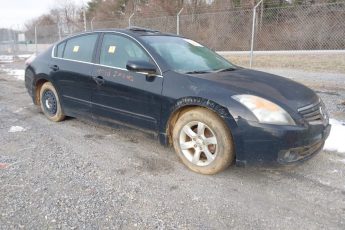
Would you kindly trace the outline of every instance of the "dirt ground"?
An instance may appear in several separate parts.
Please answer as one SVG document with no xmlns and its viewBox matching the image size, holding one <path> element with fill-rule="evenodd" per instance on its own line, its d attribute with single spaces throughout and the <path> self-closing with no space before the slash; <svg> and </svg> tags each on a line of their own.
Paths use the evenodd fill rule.
<svg viewBox="0 0 345 230">
<path fill-rule="evenodd" d="M 24 87 L 24 82 L 0 71 L 0 229 L 74 229 L 78 228 L 123 229 L 314 229 L 345 229 L 345 153 L 323 151 L 310 160 L 297 166 L 276 168 L 256 167 L 239 168 L 234 166 L 219 174 L 211 176 L 199 175 L 188 170 L 180 163 L 172 148 L 162 147 L 153 137 L 138 131 L 124 127 L 110 128 L 87 121 L 71 118 L 59 123 L 49 122 L 33 104 Z M 340 85 L 333 82 L 342 79 L 345 75 L 332 75 L 336 80 L 328 80 L 324 74 L 314 73 L 306 74 L 300 71 L 268 70 L 307 83 L 317 91 L 331 111 L 331 116 L 343 116 L 341 102 L 345 97 Z M 22 64 L 2 64 L 0 69 L 11 68 L 22 68 Z M 324 79 L 324 83 L 314 84 L 310 77 Z M 10 132 L 14 126 L 22 127 L 21 131 Z M 327 88 L 328 83 L 339 88 Z"/>
</svg>

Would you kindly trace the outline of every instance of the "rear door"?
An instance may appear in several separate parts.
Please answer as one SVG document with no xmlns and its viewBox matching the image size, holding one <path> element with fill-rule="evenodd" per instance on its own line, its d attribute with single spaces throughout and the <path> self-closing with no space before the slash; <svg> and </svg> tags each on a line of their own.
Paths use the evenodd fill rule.
<svg viewBox="0 0 345 230">
<path fill-rule="evenodd" d="M 126 35 L 117 33 L 105 33 L 100 46 L 99 57 L 99 66 L 95 68 L 93 78 L 100 78 L 97 89 L 92 93 L 92 109 L 93 115 L 97 118 L 109 120 L 115 120 L 143 128 L 147 130 L 158 130 L 158 124 L 160 116 L 161 104 L 161 97 L 163 78 L 159 74 L 155 77 L 148 77 L 144 74 L 140 73 L 131 72 L 126 69 L 126 65 L 129 60 L 135 61 L 136 60 L 148 61 L 154 63 L 152 59 L 145 49 L 136 41 L 132 38 Z"/>
<path fill-rule="evenodd" d="M 91 117 L 91 94 L 95 87 L 95 83 L 92 78 L 94 67 L 93 61 L 95 56 L 95 50 L 99 34 L 97 33 L 92 33 L 70 38 L 56 46 L 53 55 L 53 61 L 50 67 L 52 71 L 51 74 L 55 85 L 59 92 L 64 111 L 67 115 L 74 116 L 78 116 Z"/>
</svg>

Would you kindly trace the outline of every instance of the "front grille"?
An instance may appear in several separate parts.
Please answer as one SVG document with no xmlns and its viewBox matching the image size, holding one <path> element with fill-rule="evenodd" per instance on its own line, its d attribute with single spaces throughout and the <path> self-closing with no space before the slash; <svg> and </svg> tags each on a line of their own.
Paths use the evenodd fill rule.
<svg viewBox="0 0 345 230">
<path fill-rule="evenodd" d="M 326 113 L 325 107 L 321 100 L 319 102 L 303 107 L 298 109 L 298 111 L 307 122 L 321 122 L 325 119 L 326 119 L 327 114 Z"/>
</svg>

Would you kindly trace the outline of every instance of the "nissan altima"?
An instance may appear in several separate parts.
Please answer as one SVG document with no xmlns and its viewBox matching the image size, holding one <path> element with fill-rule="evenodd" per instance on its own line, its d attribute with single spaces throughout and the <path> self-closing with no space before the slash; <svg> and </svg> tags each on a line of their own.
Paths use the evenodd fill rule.
<svg viewBox="0 0 345 230">
<path fill-rule="evenodd" d="M 47 118 L 55 122 L 61 121 L 67 116 L 94 120 L 108 125 L 120 123 L 128 127 L 135 127 L 145 132 L 153 133 L 163 145 L 173 146 L 179 158 L 190 169 L 201 174 L 213 174 L 223 170 L 233 163 L 238 165 L 257 164 L 289 164 L 309 159 L 321 150 L 330 131 L 329 119 L 323 101 L 308 87 L 282 77 L 236 66 L 198 42 L 179 36 L 142 28 L 128 28 L 87 32 L 69 37 L 55 44 L 44 52 L 27 60 L 25 75 L 25 85 L 34 103 L 39 106 Z"/>
</svg>

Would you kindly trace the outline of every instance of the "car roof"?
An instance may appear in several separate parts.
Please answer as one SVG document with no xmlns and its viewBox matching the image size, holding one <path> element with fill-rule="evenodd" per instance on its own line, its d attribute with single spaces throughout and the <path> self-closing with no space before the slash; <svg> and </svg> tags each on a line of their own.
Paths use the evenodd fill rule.
<svg viewBox="0 0 345 230">
<path fill-rule="evenodd" d="M 182 37 L 180 36 L 175 34 L 169 33 L 164 33 L 159 31 L 141 27 L 132 27 L 123 29 L 113 28 L 107 28 L 90 31 L 81 32 L 76 34 L 73 34 L 55 43 L 54 46 L 58 44 L 68 40 L 75 37 L 81 36 L 87 34 L 101 32 L 107 33 L 108 32 L 118 32 L 126 34 L 132 37 L 139 38 L 142 36 L 165 36 L 178 37 Z"/>
<path fill-rule="evenodd" d="M 134 36 L 178 36 L 178 35 L 170 33 L 164 33 L 157 30 L 147 28 L 139 27 L 130 27 L 128 28 L 122 29 L 112 28 L 108 28 L 104 29 L 94 30 L 94 32 L 120 32 L 128 34 Z"/>
</svg>

